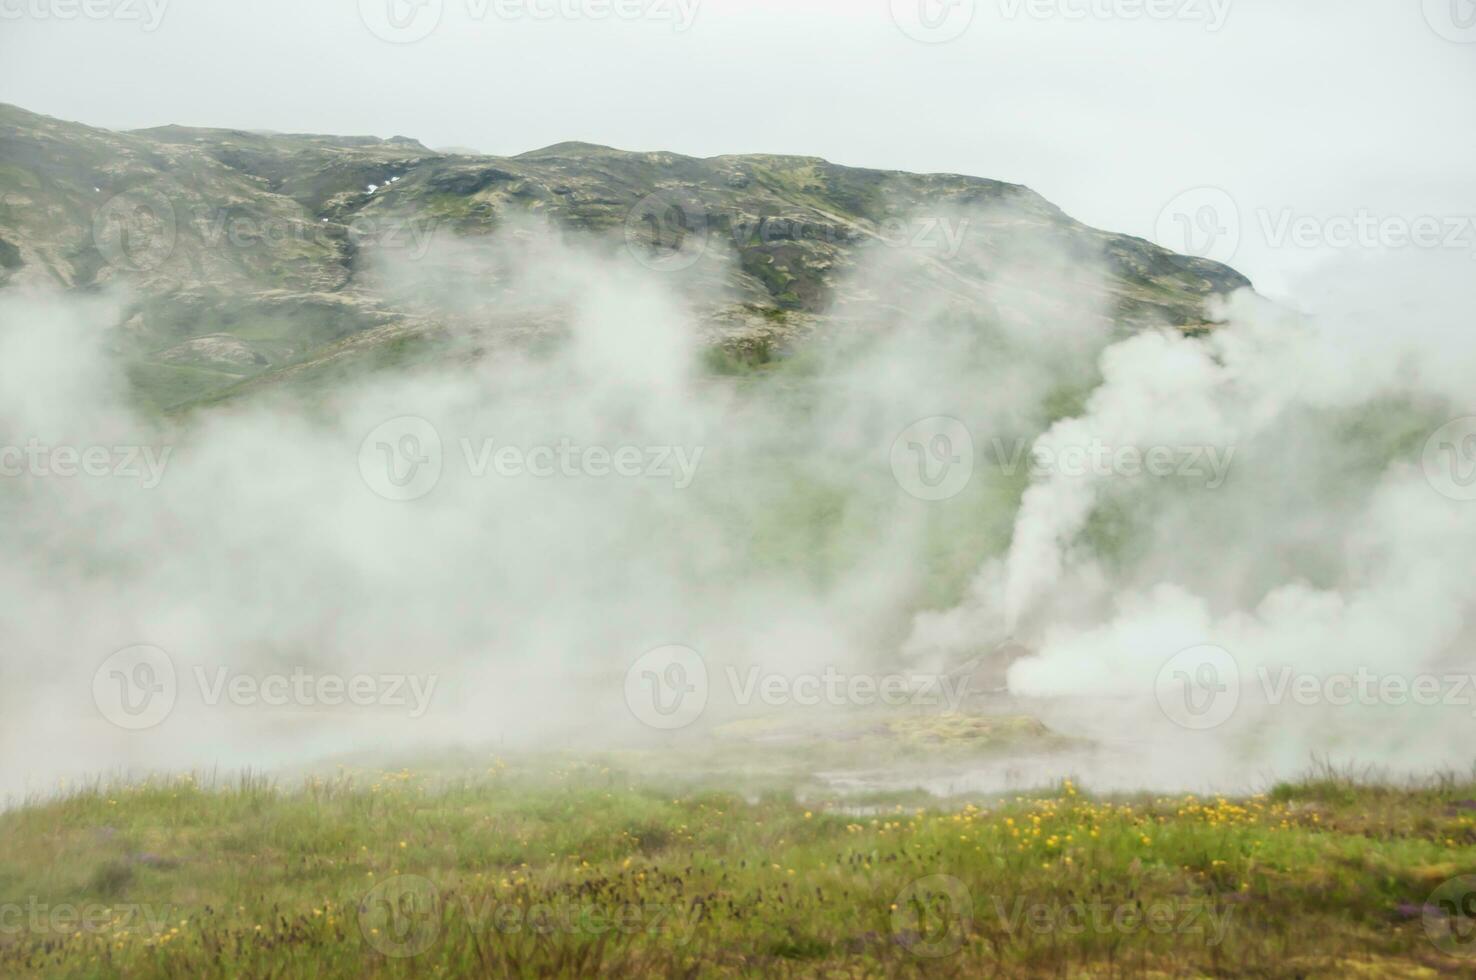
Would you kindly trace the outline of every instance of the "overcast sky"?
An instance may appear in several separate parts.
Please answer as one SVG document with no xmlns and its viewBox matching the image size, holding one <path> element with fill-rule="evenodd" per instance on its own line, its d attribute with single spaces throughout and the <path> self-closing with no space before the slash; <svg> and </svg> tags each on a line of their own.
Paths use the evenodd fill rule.
<svg viewBox="0 0 1476 980">
<path fill-rule="evenodd" d="M 0 0 L 0 102 L 112 129 L 178 124 L 415 137 L 428 144 L 511 154 L 568 139 L 699 155 L 760 152 L 818 155 L 846 165 L 966 173 L 1028 184 L 1083 221 L 1227 259 L 1273 294 L 1311 261 L 1365 241 L 1402 248 L 1400 230 L 1423 220 L 1425 248 L 1476 244 L 1476 0 L 418 0 L 59 0 Z M 1351 227 L 1359 219 L 1382 222 L 1373 233 Z M 1431 246 L 1434 220 L 1447 244 Z M 1291 242 L 1299 220 L 1303 244 Z"/>
</svg>

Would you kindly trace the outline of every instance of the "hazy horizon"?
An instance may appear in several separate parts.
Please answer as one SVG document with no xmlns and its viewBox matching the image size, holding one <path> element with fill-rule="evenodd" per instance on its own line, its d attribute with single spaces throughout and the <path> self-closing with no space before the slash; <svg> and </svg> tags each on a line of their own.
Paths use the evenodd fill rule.
<svg viewBox="0 0 1476 980">
<path fill-rule="evenodd" d="M 1476 188 L 1476 32 L 1462 26 L 1458 3 L 1312 0 L 1292 6 L 1265 0 L 960 0 L 944 6 L 884 0 L 607 0 L 421 0 L 401 13 L 440 12 L 432 30 L 404 44 L 383 40 L 386 0 L 303 6 L 276 0 L 229 9 L 194 0 L 92 0 L 103 16 L 59 18 L 68 0 L 9 0 L 0 7 L 0 102 L 112 130 L 164 125 L 411 137 L 431 147 L 465 147 L 504 157 L 569 140 L 702 157 L 751 153 L 817 156 L 845 166 L 978 176 L 1026 185 L 1087 224 L 1152 240 L 1180 251 L 1192 245 L 1163 214 L 1185 190 L 1221 188 L 1238 209 L 1242 234 L 1230 261 L 1269 295 L 1281 295 L 1340 248 L 1291 245 L 1277 231 L 1283 214 L 1411 222 L 1423 216 L 1469 217 Z M 940 17 L 941 33 L 926 30 L 929 11 Z"/>
</svg>

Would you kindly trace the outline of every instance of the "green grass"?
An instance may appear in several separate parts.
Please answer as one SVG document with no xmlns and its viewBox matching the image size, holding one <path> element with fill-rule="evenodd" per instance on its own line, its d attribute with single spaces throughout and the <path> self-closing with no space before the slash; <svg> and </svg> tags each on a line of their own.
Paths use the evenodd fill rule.
<svg viewBox="0 0 1476 980">
<path fill-rule="evenodd" d="M 1420 914 L 1435 887 L 1476 867 L 1476 786 L 1454 782 L 1414 789 L 1381 788 L 1327 775 L 1250 799 L 1090 798 L 1069 784 L 1027 797 L 952 800 L 921 809 L 679 788 L 598 765 L 488 763 L 475 777 L 349 773 L 286 790 L 249 777 L 233 785 L 203 786 L 191 778 L 114 787 L 95 785 L 0 814 L 0 975 L 69 977 L 762 976 L 1427 976 L 1476 973 L 1476 960 L 1440 950 Z"/>
<path fill-rule="evenodd" d="M 242 375 L 195 365 L 136 361 L 127 365 L 127 375 L 136 400 L 142 408 L 155 412 L 162 412 L 179 405 L 188 403 L 240 382 Z"/>
</svg>

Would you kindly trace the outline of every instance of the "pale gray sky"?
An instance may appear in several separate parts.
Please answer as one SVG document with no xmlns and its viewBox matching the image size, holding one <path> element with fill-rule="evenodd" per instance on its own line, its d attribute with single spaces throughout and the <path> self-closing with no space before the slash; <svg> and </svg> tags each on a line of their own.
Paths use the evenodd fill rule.
<svg viewBox="0 0 1476 980">
<path fill-rule="evenodd" d="M 417 0 L 0 0 L 0 101 L 112 129 L 177 124 L 416 137 L 432 146 L 459 145 L 506 155 L 568 139 L 705 156 L 737 152 L 807 153 L 850 165 L 974 174 L 1028 184 L 1085 222 L 1228 258 L 1271 293 L 1316 258 L 1370 242 L 1403 249 L 1401 229 L 1417 233 L 1428 248 L 1476 247 L 1476 0 Z"/>
</svg>

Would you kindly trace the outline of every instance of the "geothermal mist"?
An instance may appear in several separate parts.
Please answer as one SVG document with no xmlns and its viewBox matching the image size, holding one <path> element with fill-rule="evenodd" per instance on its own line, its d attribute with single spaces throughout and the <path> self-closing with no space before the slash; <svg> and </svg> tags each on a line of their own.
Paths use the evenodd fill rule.
<svg viewBox="0 0 1476 980">
<path fill-rule="evenodd" d="M 311 400 L 259 396 L 161 424 L 132 414 L 120 369 L 106 351 L 124 298 L 0 295 L 0 444 L 167 449 L 162 480 L 22 475 L 0 480 L 1 793 L 50 789 L 56 778 L 125 770 L 308 765 L 349 751 L 371 760 L 464 745 L 604 747 L 653 741 L 622 700 L 625 669 L 649 648 L 684 643 L 709 661 L 779 671 L 945 669 L 1013 640 L 1030 652 L 1009 670 L 1010 693 L 1065 731 L 1144 748 L 1133 781 L 1187 787 L 1303 768 L 1314 752 L 1413 772 L 1451 763 L 1473 709 L 1267 707 L 1248 696 L 1233 720 L 1209 732 L 1175 729 L 1153 703 L 1158 672 L 1179 651 L 1215 643 L 1253 671 L 1473 672 L 1468 616 L 1476 590 L 1476 506 L 1437 493 L 1421 463 L 1427 438 L 1448 420 L 1471 413 L 1470 261 L 1405 253 L 1374 268 L 1333 269 L 1304 285 L 1297 314 L 1246 294 L 1227 303 L 1219 330 L 1193 339 L 1166 327 L 1127 336 L 1110 329 L 1102 271 L 1041 241 L 1012 244 L 986 285 L 929 278 L 933 257 L 896 248 L 871 252 L 856 285 L 878 303 L 835 309 L 840 326 L 770 372 L 734 381 L 703 372 L 697 327 L 721 249 L 684 274 L 664 274 L 585 240 L 534 225 L 481 241 L 440 241 L 422 261 L 378 268 L 384 295 L 471 322 L 498 305 L 557 316 L 548 343 L 495 345 L 484 357 L 368 378 Z M 422 681 L 414 705 L 303 709 L 202 703 L 200 689 L 241 673 L 409 675 Z M 179 705 L 157 728 L 124 732 L 98 715 L 93 676 L 112 653 L 139 643 L 167 650 L 179 671 Z M 980 454 L 966 490 L 931 504 L 905 493 L 888 464 L 894 440 L 913 422 L 941 415 L 964 422 Z M 441 446 L 439 480 L 416 499 L 390 500 L 359 465 L 386 423 L 409 417 L 427 422 Z M 1029 448 L 1053 454 L 1091 445 L 1214 451 L 1220 478 L 1030 469 Z M 493 468 L 502 448 L 524 461 L 561 445 L 641 452 L 640 475 L 507 475 Z M 1026 446 L 1027 466 L 1006 466 L 1013 445 Z"/>
</svg>

